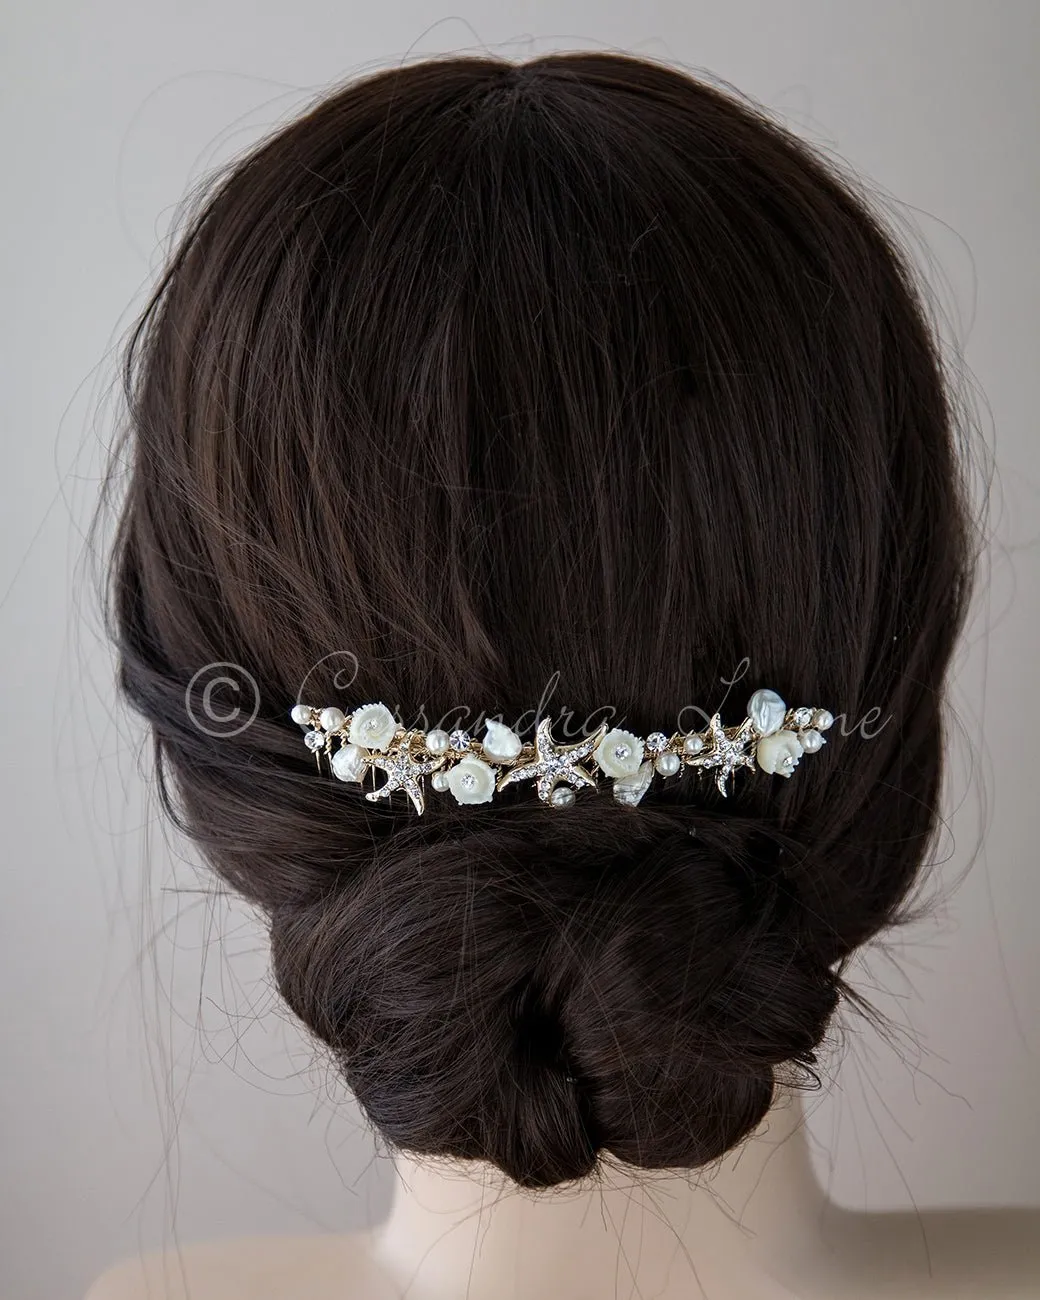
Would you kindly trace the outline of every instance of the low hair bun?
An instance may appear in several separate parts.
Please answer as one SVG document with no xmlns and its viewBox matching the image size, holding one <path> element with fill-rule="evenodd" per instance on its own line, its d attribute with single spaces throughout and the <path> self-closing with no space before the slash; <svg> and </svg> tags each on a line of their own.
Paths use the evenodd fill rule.
<svg viewBox="0 0 1040 1300">
<path fill-rule="evenodd" d="M 838 1001 L 837 979 L 813 953 L 794 892 L 778 877 L 760 873 L 755 857 L 759 836 L 754 831 L 735 858 L 726 858 L 706 835 L 670 837 L 616 878 L 613 899 L 604 905 L 602 932 L 588 960 L 579 966 L 566 1003 L 565 1031 L 597 1119 L 599 1144 L 621 1160 L 646 1168 L 695 1167 L 716 1159 L 754 1129 L 772 1104 L 779 1065 L 810 1063 Z"/>
<path fill-rule="evenodd" d="M 722 819 L 691 836 L 688 810 L 642 809 L 638 818 L 619 806 L 593 806 L 591 801 L 562 815 L 546 808 L 514 806 L 477 829 L 387 838 L 376 859 L 315 902 L 274 911 L 272 933 L 276 977 L 287 1002 L 332 1049 L 368 1117 L 390 1141 L 411 1151 L 490 1160 L 523 1187 L 546 1187 L 587 1176 L 603 1152 L 645 1168 L 698 1165 L 719 1156 L 760 1121 L 773 1097 L 774 1065 L 806 1057 L 818 1043 L 837 998 L 832 977 L 805 954 L 795 902 L 755 846 L 762 836 Z"/>
</svg>

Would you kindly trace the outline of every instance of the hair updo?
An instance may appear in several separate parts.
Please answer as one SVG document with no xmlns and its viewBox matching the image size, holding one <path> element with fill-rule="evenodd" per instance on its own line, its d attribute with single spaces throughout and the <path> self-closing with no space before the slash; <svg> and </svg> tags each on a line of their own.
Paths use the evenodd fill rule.
<svg viewBox="0 0 1040 1300">
<path fill-rule="evenodd" d="M 907 261 L 860 199 L 804 145 L 750 107 L 671 68 L 627 56 L 582 52 L 513 63 L 474 57 L 431 60 L 372 75 L 332 94 L 227 168 L 191 217 L 124 355 L 130 423 L 118 460 L 128 473 L 112 567 L 112 620 L 124 692 L 154 731 L 163 801 L 221 876 L 269 918 L 276 982 L 292 1010 L 333 1052 L 367 1116 L 388 1141 L 414 1152 L 488 1159 L 525 1187 L 546 1187 L 592 1173 L 602 1152 L 643 1168 L 696 1167 L 722 1155 L 760 1122 L 784 1073 L 810 1066 L 838 1001 L 845 958 L 898 915 L 932 843 L 941 773 L 943 682 L 970 586 L 969 528 L 939 350 Z M 420 819 L 402 795 L 379 803 L 317 771 L 287 713 L 293 702 L 385 701 L 404 722 L 543 712 L 583 719 L 604 706 L 639 735 L 672 724 L 684 704 L 739 721 L 749 690 L 762 684 L 840 715 L 825 749 L 790 780 L 748 773 L 727 800 L 690 770 L 655 786 L 636 810 L 588 790 L 566 811 L 541 804 L 527 784 L 478 807 L 435 796 Z M 188 687 L 212 663 L 240 665 L 256 685 L 258 713 L 244 728 L 199 727 Z M 348 691 L 336 675 L 357 656 Z"/>
</svg>

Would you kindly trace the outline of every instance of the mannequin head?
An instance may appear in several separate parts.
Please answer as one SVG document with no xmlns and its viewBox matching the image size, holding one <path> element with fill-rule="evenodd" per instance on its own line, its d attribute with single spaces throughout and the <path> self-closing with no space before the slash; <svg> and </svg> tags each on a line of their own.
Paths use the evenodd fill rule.
<svg viewBox="0 0 1040 1300">
<path fill-rule="evenodd" d="M 617 55 L 577 54 L 512 64 L 477 57 L 416 63 L 355 82 L 282 129 L 219 177 L 187 226 L 125 354 L 130 420 L 120 459 L 129 474 L 113 561 L 112 618 L 124 692 L 153 730 L 164 802 L 222 878 L 269 919 L 275 978 L 290 1008 L 332 1052 L 369 1119 L 388 1142 L 414 1152 L 490 1160 L 524 1187 L 547 1187 L 592 1173 L 606 1152 L 639 1168 L 696 1167 L 720 1157 L 759 1124 L 780 1081 L 807 1079 L 841 996 L 846 959 L 899 915 L 932 846 L 941 776 L 943 683 L 971 581 L 967 522 L 938 350 L 905 260 L 859 198 L 802 144 L 736 100 L 669 68 Z M 628 809 L 596 791 L 560 811 L 512 788 L 485 806 L 430 799 L 421 819 L 404 797 L 378 803 L 316 771 L 287 712 L 296 699 L 341 699 L 348 661 L 350 700 L 385 700 L 406 723 L 571 711 L 575 728 L 604 716 L 645 735 L 687 706 L 738 716 L 752 687 L 765 684 L 840 715 L 827 746 L 788 781 L 756 772 L 727 798 L 685 773 Z M 196 726 L 185 692 L 198 670 L 219 661 L 243 666 L 258 688 L 259 714 L 234 735 Z"/>
</svg>

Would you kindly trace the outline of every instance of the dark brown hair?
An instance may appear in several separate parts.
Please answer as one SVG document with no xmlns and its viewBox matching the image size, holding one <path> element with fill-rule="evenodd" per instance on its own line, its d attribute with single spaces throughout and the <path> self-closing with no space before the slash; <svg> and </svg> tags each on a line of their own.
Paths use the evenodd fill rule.
<svg viewBox="0 0 1040 1300">
<path fill-rule="evenodd" d="M 853 189 L 798 140 L 735 98 L 663 65 L 615 54 L 576 53 L 513 64 L 483 57 L 430 60 L 364 78 L 327 97 L 220 175 L 187 225 L 126 351 L 129 471 L 113 565 L 112 619 L 125 694 L 154 730 L 164 801 L 223 879 L 269 917 L 275 976 L 288 1005 L 332 1051 L 370 1120 L 389 1142 L 416 1152 L 487 1158 L 524 1186 L 545 1187 L 592 1172 L 602 1151 L 644 1168 L 701 1166 L 731 1148 L 762 1119 L 784 1074 L 809 1069 L 838 1002 L 847 956 L 899 916 L 932 844 L 942 763 L 942 686 L 970 584 L 968 524 L 940 352 L 907 260 Z M 579 722 L 606 705 L 639 734 L 671 724 L 684 704 L 738 718 L 755 685 L 841 715 L 826 747 L 788 781 L 748 772 L 728 800 L 690 772 L 655 787 L 636 810 L 588 790 L 566 811 L 543 806 L 526 785 L 474 807 L 436 796 L 419 819 L 403 795 L 379 804 L 316 770 L 288 713 L 291 704 L 386 701 L 405 722 L 571 710 Z M 256 684 L 258 714 L 247 728 L 200 727 L 189 686 L 214 661 L 240 665 Z M 337 651 L 357 655 L 357 671 L 344 693 Z"/>
</svg>

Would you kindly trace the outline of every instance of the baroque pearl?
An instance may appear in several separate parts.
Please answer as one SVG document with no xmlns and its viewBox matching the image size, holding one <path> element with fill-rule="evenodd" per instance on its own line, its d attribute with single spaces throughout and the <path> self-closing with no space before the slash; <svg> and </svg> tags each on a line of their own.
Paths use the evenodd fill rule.
<svg viewBox="0 0 1040 1300">
<path fill-rule="evenodd" d="M 517 757 L 521 749 L 521 741 L 518 735 L 503 723 L 493 720 L 487 720 L 486 732 L 482 747 L 484 752 L 490 759 L 500 762 L 508 762 Z"/>
<path fill-rule="evenodd" d="M 757 731 L 763 736 L 771 735 L 781 728 L 788 707 L 778 693 L 770 689 L 764 688 L 755 691 L 747 704 L 747 714 L 751 719 Z"/>
<path fill-rule="evenodd" d="M 339 708 L 333 707 L 326 707 L 321 712 L 319 719 L 321 726 L 327 731 L 333 731 L 340 727 L 345 720 L 345 714 Z"/>
<path fill-rule="evenodd" d="M 362 748 L 353 744 L 349 744 L 340 747 L 332 757 L 331 762 L 332 771 L 337 778 L 346 782 L 358 782 L 364 777 L 366 767 L 365 760 L 366 754 Z"/>
<path fill-rule="evenodd" d="M 678 772 L 681 765 L 681 760 L 678 754 L 670 752 L 660 753 L 656 758 L 655 763 L 656 770 L 663 775 L 668 776 L 673 775 Z"/>
</svg>

